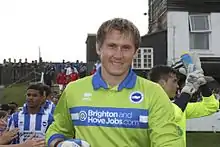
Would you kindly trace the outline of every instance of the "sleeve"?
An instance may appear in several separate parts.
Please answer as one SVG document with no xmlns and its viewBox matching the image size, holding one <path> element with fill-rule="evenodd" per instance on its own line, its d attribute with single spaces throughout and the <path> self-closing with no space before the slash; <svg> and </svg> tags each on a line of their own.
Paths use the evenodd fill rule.
<svg viewBox="0 0 220 147">
<path fill-rule="evenodd" d="M 174 105 L 175 103 L 177 107 L 178 106 L 182 111 L 183 113 L 185 110 L 187 105 L 190 101 L 191 97 L 188 93 L 181 93 L 179 97 L 174 101 Z"/>
<path fill-rule="evenodd" d="M 178 106 L 174 103 L 173 102 L 174 112 L 175 121 L 177 124 L 180 120 L 181 122 L 182 116 L 183 118 L 184 113 L 179 106 Z"/>
<path fill-rule="evenodd" d="M 8 129 L 11 130 L 15 128 L 18 128 L 18 112 L 17 112 L 13 114 L 12 114 L 9 119 L 8 124 Z"/>
<path fill-rule="evenodd" d="M 52 114 L 49 113 L 48 116 L 48 125 L 46 129 L 47 131 L 49 127 L 52 123 L 53 123 L 54 119 Z"/>
<path fill-rule="evenodd" d="M 200 102 L 193 103 L 189 103 L 186 108 L 186 118 L 188 119 L 192 118 L 196 118 L 204 116 L 210 115 L 214 113 L 218 110 L 219 106 L 219 101 L 214 97 L 216 96 L 212 95 L 209 97 L 203 97 L 202 101 Z"/>
<path fill-rule="evenodd" d="M 9 131 L 14 129 L 17 128 L 18 128 L 18 112 L 17 112 L 13 114 L 12 114 L 10 118 L 8 123 L 8 127 Z M 18 144 L 19 142 L 19 135 L 18 133 L 18 137 L 12 140 L 11 143 L 12 144 Z"/>
<path fill-rule="evenodd" d="M 64 91 L 56 107 L 54 114 L 54 122 L 51 124 L 46 133 L 46 141 L 48 145 L 49 146 L 53 146 L 53 144 L 59 141 L 64 140 L 67 138 L 73 138 L 74 136 L 74 128 L 71 119 L 71 115 L 70 115 L 67 103 L 68 96 L 67 93 L 69 87 L 67 87 Z"/>
<path fill-rule="evenodd" d="M 149 107 L 149 124 L 150 134 L 151 146 L 154 147 L 182 147 L 184 146 L 183 133 L 179 126 L 177 126 L 175 122 L 174 111 L 172 104 L 167 95 L 162 88 L 158 85 L 154 90 L 155 92 L 153 96 L 150 100 Z"/>
</svg>

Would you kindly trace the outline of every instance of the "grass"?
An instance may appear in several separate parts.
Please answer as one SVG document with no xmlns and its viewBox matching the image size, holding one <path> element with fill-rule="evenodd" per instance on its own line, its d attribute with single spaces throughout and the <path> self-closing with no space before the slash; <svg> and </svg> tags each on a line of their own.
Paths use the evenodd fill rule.
<svg viewBox="0 0 220 147">
<path fill-rule="evenodd" d="M 23 106 L 24 103 L 26 98 L 25 99 L 25 94 L 27 86 L 26 84 L 18 84 L 14 85 L 12 87 L 8 87 L 3 89 L 2 95 L 0 99 L 1 104 L 5 104 L 10 102 L 12 101 L 16 102 L 19 106 Z"/>
<path fill-rule="evenodd" d="M 197 132 L 195 133 L 187 133 L 187 147 L 219 147 L 220 145 L 220 133 L 201 133 Z"/>
<path fill-rule="evenodd" d="M 2 104 L 6 104 L 12 101 L 17 103 L 19 106 L 23 106 L 24 103 L 26 98 L 25 97 L 25 93 L 28 85 L 26 84 L 16 84 L 11 87 L 4 88 L 3 91 L 2 96 L 0 96 L 0 103 Z M 52 89 L 52 91 L 57 91 L 57 92 L 59 91 L 59 87 L 55 85 Z"/>
</svg>

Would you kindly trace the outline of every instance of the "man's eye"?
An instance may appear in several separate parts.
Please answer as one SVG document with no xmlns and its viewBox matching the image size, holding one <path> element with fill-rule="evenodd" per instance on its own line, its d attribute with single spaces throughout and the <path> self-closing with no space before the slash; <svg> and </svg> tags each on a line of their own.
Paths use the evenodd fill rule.
<svg viewBox="0 0 220 147">
<path fill-rule="evenodd" d="M 114 48 L 117 46 L 115 44 L 111 44 L 107 46 L 110 46 L 108 47 Z"/>
</svg>

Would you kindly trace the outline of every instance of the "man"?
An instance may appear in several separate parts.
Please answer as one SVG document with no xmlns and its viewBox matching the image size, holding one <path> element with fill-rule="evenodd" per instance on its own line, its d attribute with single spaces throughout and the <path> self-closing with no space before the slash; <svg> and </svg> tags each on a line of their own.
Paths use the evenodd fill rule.
<svg viewBox="0 0 220 147">
<path fill-rule="evenodd" d="M 52 122 L 54 117 L 50 114 L 45 112 L 43 107 L 41 107 L 43 98 L 44 98 L 44 89 L 42 85 L 43 84 L 32 84 L 34 85 L 30 85 L 27 89 L 26 96 L 27 96 L 26 103 L 22 111 L 14 113 L 11 117 L 9 121 L 9 129 L 18 128 L 19 130 L 19 134 L 17 138 L 13 141 L 13 144 L 23 143 L 24 142 L 35 132 L 35 137 L 42 138 L 44 138 L 46 130 Z"/>
<path fill-rule="evenodd" d="M 58 103 L 54 114 L 55 122 L 49 128 L 46 134 L 46 139 L 48 146 L 53 147 L 61 146 L 67 142 L 66 139 L 75 138 L 87 142 L 93 147 L 99 147 L 103 146 L 110 147 L 122 146 L 135 147 L 183 147 L 183 139 L 180 133 L 181 131 L 173 121 L 174 112 L 172 108 L 172 105 L 167 96 L 160 86 L 136 75 L 131 68 L 132 61 L 136 54 L 140 44 L 140 35 L 138 30 L 133 23 L 125 19 L 116 18 L 107 21 L 102 24 L 97 33 L 97 46 L 96 50 L 101 60 L 101 66 L 98 70 L 95 75 L 81 79 L 68 85 L 64 91 Z"/>
<path fill-rule="evenodd" d="M 58 73 L 56 80 L 56 81 L 59 86 L 60 93 L 61 92 L 62 92 L 65 86 L 66 82 L 66 75 L 64 69 L 63 70 L 62 68 L 60 73 Z"/>
<path fill-rule="evenodd" d="M 50 113 L 53 114 L 55 109 L 55 106 L 53 102 L 52 101 L 52 92 L 50 87 L 46 85 L 43 85 L 45 97 L 42 102 L 42 105 L 46 112 L 46 113 Z"/>
<path fill-rule="evenodd" d="M 206 83 L 204 82 L 199 82 L 197 78 L 193 84 L 198 86 L 194 87 L 198 87 L 193 91 L 187 90 L 187 85 L 183 86 L 180 96 L 174 101 L 173 105 L 175 110 L 176 121 L 181 127 L 183 131 L 184 129 L 184 139 L 186 139 L 186 119 L 195 118 L 210 115 L 214 113 L 218 110 L 219 104 L 218 100 L 217 100 L 208 87 L 208 85 L 207 84 L 197 85 L 199 84 L 197 83 Z M 149 73 L 149 79 L 154 82 L 159 83 L 164 90 L 171 99 L 175 97 L 176 97 L 176 93 L 178 88 L 179 88 L 178 83 L 177 72 L 171 67 L 163 65 L 161 65 L 153 67 Z M 196 91 L 200 87 L 202 91 L 203 98 L 202 102 L 190 103 L 189 102 L 192 96 Z M 206 80 L 202 76 L 200 80 Z M 192 78 L 191 81 L 193 81 Z"/>
</svg>

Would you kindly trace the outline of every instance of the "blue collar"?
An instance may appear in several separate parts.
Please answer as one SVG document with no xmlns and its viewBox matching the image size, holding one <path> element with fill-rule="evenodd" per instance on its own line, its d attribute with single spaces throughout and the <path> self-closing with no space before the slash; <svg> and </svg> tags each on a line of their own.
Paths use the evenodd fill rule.
<svg viewBox="0 0 220 147">
<path fill-rule="evenodd" d="M 130 69 L 128 74 L 124 80 L 120 83 L 117 89 L 119 91 L 120 91 L 124 88 L 130 89 L 134 87 L 136 83 L 137 78 L 137 74 L 136 76 L 135 72 L 132 71 L 132 69 Z M 92 83 L 94 90 L 98 90 L 100 88 L 108 89 L 108 85 L 107 84 L 103 79 L 101 75 L 101 67 L 100 67 L 97 72 L 96 72 L 92 78 Z"/>
<path fill-rule="evenodd" d="M 27 104 L 23 107 L 23 113 L 25 114 L 29 114 Z M 42 114 L 40 115 L 44 114 L 44 110 L 43 107 L 41 107 L 39 112 L 36 114 Z"/>
</svg>

